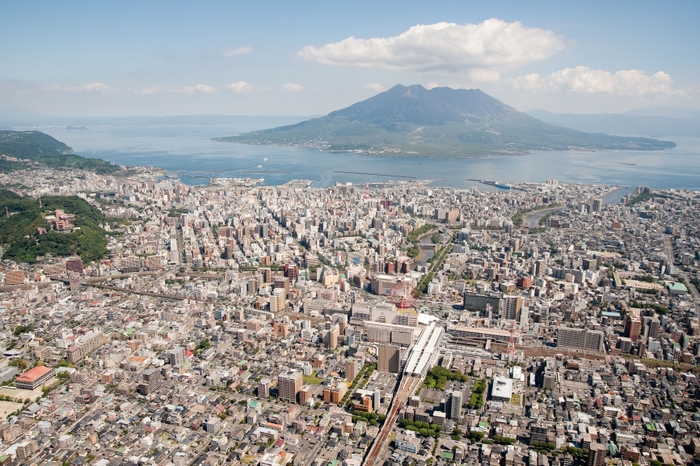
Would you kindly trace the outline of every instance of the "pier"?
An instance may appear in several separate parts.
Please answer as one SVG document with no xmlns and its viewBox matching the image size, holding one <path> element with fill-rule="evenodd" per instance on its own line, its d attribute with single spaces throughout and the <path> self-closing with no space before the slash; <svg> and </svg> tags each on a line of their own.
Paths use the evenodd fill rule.
<svg viewBox="0 0 700 466">
<path fill-rule="evenodd" d="M 397 178 L 417 179 L 417 177 L 408 175 L 390 174 L 373 173 L 365 172 L 347 171 L 335 170 L 334 173 L 353 174 L 363 175 L 378 176 Z"/>
</svg>

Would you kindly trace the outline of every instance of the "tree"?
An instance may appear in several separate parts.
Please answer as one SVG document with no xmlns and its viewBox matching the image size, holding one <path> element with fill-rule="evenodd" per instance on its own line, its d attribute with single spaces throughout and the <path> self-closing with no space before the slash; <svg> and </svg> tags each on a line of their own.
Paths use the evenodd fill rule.
<svg viewBox="0 0 700 466">
<path fill-rule="evenodd" d="M 14 360 L 8 365 L 16 367 L 20 370 L 23 371 L 27 369 L 29 365 L 28 361 L 22 358 L 19 358 Z"/>
</svg>

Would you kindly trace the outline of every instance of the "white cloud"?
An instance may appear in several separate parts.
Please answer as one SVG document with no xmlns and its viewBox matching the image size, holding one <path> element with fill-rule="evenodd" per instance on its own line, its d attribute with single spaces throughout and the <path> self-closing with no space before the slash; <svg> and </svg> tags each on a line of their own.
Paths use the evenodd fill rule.
<svg viewBox="0 0 700 466">
<path fill-rule="evenodd" d="M 235 82 L 230 84 L 225 87 L 237 94 L 245 94 L 251 92 L 253 88 L 251 85 L 244 81 Z"/>
<path fill-rule="evenodd" d="M 364 85 L 364 89 L 370 91 L 381 92 L 385 90 L 385 87 L 380 84 L 376 83 L 368 83 Z"/>
<path fill-rule="evenodd" d="M 211 86 L 204 84 L 200 84 L 193 86 L 163 85 L 158 85 L 149 87 L 145 87 L 135 92 L 138 94 L 152 95 L 153 94 L 166 94 L 170 93 L 187 94 L 203 93 L 206 94 L 217 92 L 217 89 Z"/>
<path fill-rule="evenodd" d="M 287 83 L 282 86 L 283 91 L 288 93 L 297 92 L 301 91 L 305 89 L 305 87 L 299 84 L 291 83 Z"/>
<path fill-rule="evenodd" d="M 108 89 L 109 89 L 109 87 L 103 83 L 97 82 L 95 83 L 86 84 L 81 86 L 80 85 L 80 90 L 83 91 L 104 91 Z"/>
<path fill-rule="evenodd" d="M 230 48 L 223 52 L 223 55 L 226 57 L 231 58 L 242 55 L 247 54 L 252 52 L 252 48 L 250 46 L 246 45 L 245 46 L 237 47 Z"/>
<path fill-rule="evenodd" d="M 564 49 L 564 39 L 550 30 L 524 27 L 520 22 L 508 23 L 498 19 L 490 19 L 478 24 L 461 25 L 443 22 L 434 24 L 414 26 L 396 37 L 361 39 L 350 37 L 338 42 L 326 44 L 320 47 L 306 46 L 296 55 L 302 59 L 332 65 L 444 74 L 468 73 L 472 80 L 483 79 L 489 82 L 497 81 L 499 70 L 516 67 L 542 60 Z"/>
<path fill-rule="evenodd" d="M 98 82 L 77 86 L 48 85 L 42 86 L 41 85 L 40 89 L 50 91 L 80 92 L 102 92 L 106 91 L 110 89 L 106 84 Z"/>
<path fill-rule="evenodd" d="M 212 93 L 217 92 L 217 89 L 211 86 L 203 84 L 199 84 L 193 87 L 196 92 L 207 93 Z"/>
<path fill-rule="evenodd" d="M 672 86 L 673 78 L 667 73 L 660 71 L 652 75 L 647 75 L 643 70 L 623 70 L 612 73 L 602 70 L 596 70 L 583 66 L 572 68 L 567 68 L 543 77 L 538 74 L 528 74 L 508 81 L 517 90 L 536 91 L 566 91 L 584 94 L 611 94 L 623 96 L 640 96 L 652 94 L 669 95 L 675 94 L 682 95 L 683 91 L 674 90 Z"/>
</svg>

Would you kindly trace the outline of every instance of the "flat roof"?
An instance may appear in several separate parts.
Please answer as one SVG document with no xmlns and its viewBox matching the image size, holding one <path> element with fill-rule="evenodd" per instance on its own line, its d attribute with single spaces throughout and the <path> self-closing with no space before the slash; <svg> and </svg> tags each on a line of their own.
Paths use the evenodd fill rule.
<svg viewBox="0 0 700 466">
<path fill-rule="evenodd" d="M 495 377 L 493 383 L 492 391 L 491 393 L 492 397 L 497 397 L 503 399 L 509 399 L 512 397 L 513 389 L 513 380 L 508 378 L 499 377 Z"/>
<path fill-rule="evenodd" d="M 501 329 L 480 327 L 476 327 L 457 325 L 455 325 L 448 328 L 448 333 L 450 329 L 457 331 L 470 332 L 487 334 L 505 336 L 510 336 L 510 331 Z"/>
<path fill-rule="evenodd" d="M 667 285 L 668 289 L 674 291 L 684 291 L 688 292 L 686 287 L 683 283 L 679 282 L 668 282 Z"/>
<path fill-rule="evenodd" d="M 52 368 L 45 366 L 36 366 L 15 379 L 16 381 L 32 383 L 53 370 Z"/>
</svg>

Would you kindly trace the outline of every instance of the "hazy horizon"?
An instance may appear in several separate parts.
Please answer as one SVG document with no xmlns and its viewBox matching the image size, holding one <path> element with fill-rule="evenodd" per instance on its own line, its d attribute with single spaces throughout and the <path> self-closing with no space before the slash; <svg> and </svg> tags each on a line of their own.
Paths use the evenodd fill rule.
<svg viewBox="0 0 700 466">
<path fill-rule="evenodd" d="M 265 115 L 323 115 L 370 97 L 398 83 L 459 88 L 477 88 L 519 110 L 541 109 L 556 113 L 618 113 L 639 108 L 667 105 L 700 108 L 700 52 L 697 48 L 696 18 L 700 17 L 699 2 L 599 1 L 557 3 L 508 1 L 490 5 L 456 2 L 355 2 L 348 4 L 299 2 L 264 5 L 209 1 L 194 6 L 176 2 L 121 2 L 117 4 L 39 1 L 5 3 L 0 21 L 0 58 L 4 65 L 0 75 L 0 108 L 18 105 L 47 115 L 80 117 L 85 116 Z"/>
</svg>

